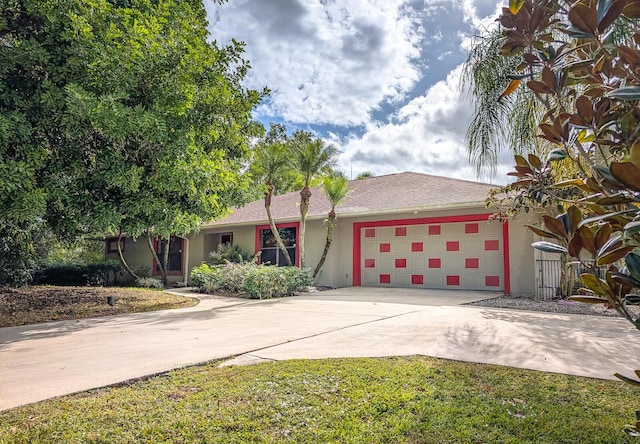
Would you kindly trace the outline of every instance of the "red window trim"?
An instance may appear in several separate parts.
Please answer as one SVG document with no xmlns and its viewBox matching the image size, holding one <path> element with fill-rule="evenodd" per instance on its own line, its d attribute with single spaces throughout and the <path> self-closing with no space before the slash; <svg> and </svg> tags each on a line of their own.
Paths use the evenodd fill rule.
<svg viewBox="0 0 640 444">
<path fill-rule="evenodd" d="M 176 236 L 172 236 L 171 244 L 172 243 L 179 239 L 181 242 L 181 257 L 180 270 L 168 271 L 167 274 L 169 276 L 180 276 L 184 274 L 184 263 L 185 259 L 184 238 Z M 156 261 L 152 257 L 152 265 L 153 263 L 152 272 L 153 275 L 160 275 L 162 274 L 158 265 Z M 159 254 L 159 250 L 158 246 L 159 242 L 158 238 L 154 238 L 154 249 L 157 255 Z M 157 258 L 162 261 L 161 257 Z"/>
<path fill-rule="evenodd" d="M 299 241 L 300 229 L 300 222 L 294 222 L 292 223 L 286 223 L 276 224 L 276 228 L 287 228 L 296 227 L 296 243 L 295 250 L 296 262 L 295 266 L 300 267 Z M 261 238 L 260 234 L 261 230 L 271 229 L 271 225 L 260 225 L 255 227 L 255 250 L 254 254 L 258 254 L 261 249 Z"/>
<path fill-rule="evenodd" d="M 489 220 L 491 214 L 486 213 L 482 214 L 477 214 L 424 218 L 393 220 L 376 221 L 370 222 L 357 222 L 353 224 L 353 243 L 352 286 L 362 286 L 361 254 L 361 232 L 362 228 L 381 227 L 399 225 L 419 225 L 448 223 L 467 222 L 476 222 Z M 503 254 L 504 290 L 505 295 L 510 293 L 509 235 L 508 226 L 508 222 L 502 222 Z"/>
</svg>

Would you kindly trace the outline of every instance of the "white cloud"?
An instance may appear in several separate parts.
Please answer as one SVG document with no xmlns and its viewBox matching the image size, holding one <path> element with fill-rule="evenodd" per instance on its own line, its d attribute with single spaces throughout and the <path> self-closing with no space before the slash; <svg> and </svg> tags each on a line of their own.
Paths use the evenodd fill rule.
<svg viewBox="0 0 640 444">
<path fill-rule="evenodd" d="M 253 67 L 248 77 L 248 86 L 258 88 L 269 86 L 273 91 L 270 100 L 258 110 L 264 115 L 280 117 L 293 123 L 330 124 L 348 126 L 360 125 L 369 120 L 369 113 L 379 107 L 381 103 L 401 100 L 420 78 L 420 67 L 414 61 L 420 54 L 421 28 L 414 11 L 401 0 L 248 0 L 242 1 L 237 0 L 221 6 L 208 5 L 212 36 L 222 44 L 233 38 L 247 42 L 246 55 Z"/>
</svg>

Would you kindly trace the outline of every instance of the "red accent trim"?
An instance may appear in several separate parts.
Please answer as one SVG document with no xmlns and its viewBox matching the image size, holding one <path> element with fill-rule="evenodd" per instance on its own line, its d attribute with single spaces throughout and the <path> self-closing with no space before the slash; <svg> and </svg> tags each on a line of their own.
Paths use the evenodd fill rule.
<svg viewBox="0 0 640 444">
<path fill-rule="evenodd" d="M 406 268 L 407 264 L 407 260 L 405 259 L 395 259 L 395 268 Z"/>
<path fill-rule="evenodd" d="M 181 242 L 181 266 L 180 270 L 168 271 L 166 276 L 179 276 L 184 274 L 184 239 L 176 236 L 172 236 L 171 243 L 174 243 L 178 238 Z M 162 274 L 158 265 L 156 261 L 152 258 L 152 275 L 160 275 Z M 159 254 L 159 245 L 158 238 L 154 238 L 154 248 L 156 255 Z M 162 261 L 162 258 L 158 257 L 158 259 Z"/>
<path fill-rule="evenodd" d="M 381 227 L 399 225 L 421 225 L 464 222 L 487 221 L 491 215 L 488 212 L 483 214 L 476 214 L 438 217 L 379 221 L 353 223 L 353 242 L 352 265 L 352 286 L 361 286 L 362 281 L 361 272 L 361 229 L 371 227 Z M 505 246 L 505 252 L 509 249 Z M 505 277 L 507 272 L 505 268 Z"/>
<path fill-rule="evenodd" d="M 497 240 L 485 240 L 485 251 L 495 251 L 499 250 L 499 241 Z"/>
<path fill-rule="evenodd" d="M 485 286 L 490 287 L 499 287 L 500 283 L 500 277 L 498 276 L 485 276 Z"/>
<path fill-rule="evenodd" d="M 287 228 L 296 227 L 296 244 L 295 248 L 296 256 L 296 266 L 299 267 L 300 265 L 299 244 L 300 222 L 294 222 L 292 223 L 288 223 L 276 224 L 277 229 L 283 228 Z M 261 250 L 261 238 L 260 234 L 261 230 L 271 229 L 270 225 L 260 225 L 255 227 L 255 255 Z"/>
<path fill-rule="evenodd" d="M 364 264 L 365 268 L 375 268 L 375 259 L 365 259 Z"/>
<path fill-rule="evenodd" d="M 391 244 L 389 243 L 381 243 L 379 249 L 379 251 L 384 253 L 392 251 L 391 250 Z"/>
<path fill-rule="evenodd" d="M 412 284 L 417 285 L 423 285 L 424 283 L 424 276 L 422 275 L 412 275 Z"/>
<path fill-rule="evenodd" d="M 396 227 L 395 230 L 395 236 L 398 237 L 402 236 L 406 236 L 406 231 L 407 231 L 406 227 Z"/>
<path fill-rule="evenodd" d="M 466 258 L 465 261 L 465 268 L 479 268 L 479 259 L 477 258 Z"/>
<path fill-rule="evenodd" d="M 421 242 L 413 242 L 411 245 L 411 251 L 414 252 L 423 252 L 423 243 Z"/>
<path fill-rule="evenodd" d="M 439 258 L 429 258 L 428 263 L 429 268 L 441 268 L 441 259 Z"/>
<path fill-rule="evenodd" d="M 503 259 L 504 281 L 504 294 L 509 295 L 510 293 L 510 268 L 509 245 L 509 237 L 508 222 L 504 221 L 503 224 Z"/>
<path fill-rule="evenodd" d="M 479 233 L 479 225 L 476 223 L 472 223 L 468 224 L 465 224 L 465 233 L 468 234 L 474 234 Z"/>
<path fill-rule="evenodd" d="M 371 228 L 373 229 L 366 229 L 365 232 L 365 237 L 367 238 L 371 238 L 376 236 L 376 232 L 375 228 Z"/>
<path fill-rule="evenodd" d="M 458 251 L 460 250 L 459 241 L 447 241 L 446 244 L 446 251 Z"/>
<path fill-rule="evenodd" d="M 460 284 L 460 276 L 456 275 L 447 275 L 446 280 L 447 285 L 450 286 L 459 286 Z"/>
<path fill-rule="evenodd" d="M 428 234 L 431 235 L 440 235 L 441 233 L 441 226 L 439 225 L 433 225 L 428 227 Z"/>
<path fill-rule="evenodd" d="M 390 274 L 380 274 L 379 278 L 379 282 L 382 284 L 390 284 L 391 282 L 391 278 Z"/>
</svg>

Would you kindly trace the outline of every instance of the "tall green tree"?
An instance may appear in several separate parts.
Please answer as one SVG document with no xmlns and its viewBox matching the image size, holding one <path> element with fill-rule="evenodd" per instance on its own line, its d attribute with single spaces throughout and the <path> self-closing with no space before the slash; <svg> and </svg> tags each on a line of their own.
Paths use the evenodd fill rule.
<svg viewBox="0 0 640 444">
<path fill-rule="evenodd" d="M 343 175 L 332 175 L 324 178 L 323 183 L 323 191 L 329 200 L 331 205 L 331 209 L 325 222 L 327 227 L 326 241 L 322 255 L 313 273 L 313 279 L 315 279 L 319 273 L 326 260 L 327 255 L 332 244 L 334 230 L 337 225 L 337 220 L 336 207 L 342 203 L 349 193 L 348 181 Z"/>
<path fill-rule="evenodd" d="M 289 140 L 284 125 L 278 124 L 271 124 L 269 130 L 266 135 L 257 142 L 253 150 L 253 159 L 251 170 L 254 180 L 261 184 L 263 189 L 264 204 L 272 234 L 285 259 L 288 266 L 294 265 L 279 233 L 271 211 L 271 205 L 272 199 L 276 191 L 276 183 L 281 183 L 282 177 L 288 175 L 290 170 L 291 154 Z"/>
<path fill-rule="evenodd" d="M 292 140 L 292 158 L 295 168 L 303 176 L 303 186 L 300 192 L 301 199 L 300 202 L 300 228 L 299 239 L 300 263 L 302 268 L 306 265 L 305 250 L 305 242 L 306 220 L 310 204 L 311 192 L 310 187 L 313 179 L 322 173 L 328 173 L 335 164 L 338 151 L 336 145 L 326 144 L 319 138 L 314 138 L 312 134 L 298 129 L 293 135 Z"/>
<path fill-rule="evenodd" d="M 198 228 L 202 222 L 225 214 L 227 207 L 245 192 L 247 183 L 242 174 L 248 137 L 257 133 L 250 112 L 265 93 L 244 88 L 241 83 L 250 66 L 241 57 L 244 44 L 234 41 L 224 48 L 208 41 L 206 15 L 202 1 L 132 0 L 125 2 L 66 0 L 0 0 L 3 13 L 0 23 L 0 75 L 6 88 L 0 90 L 0 150 L 4 158 L 0 202 L 6 215 L 18 215 L 29 220 L 42 218 L 57 232 L 72 236 L 81 231 L 122 232 L 129 236 L 164 239 L 168 244 L 171 234 L 184 235 Z M 154 256 L 166 278 L 166 261 Z M 4 175 L 4 170 L 22 172 Z"/>
</svg>

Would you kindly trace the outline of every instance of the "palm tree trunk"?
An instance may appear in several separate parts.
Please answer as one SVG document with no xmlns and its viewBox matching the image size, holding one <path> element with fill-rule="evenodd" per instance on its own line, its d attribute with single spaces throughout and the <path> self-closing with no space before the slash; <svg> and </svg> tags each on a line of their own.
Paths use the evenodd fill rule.
<svg viewBox="0 0 640 444">
<path fill-rule="evenodd" d="M 120 261 L 123 266 L 129 275 L 130 275 L 135 279 L 140 279 L 140 277 L 133 271 L 124 258 L 121 246 L 122 233 L 120 231 L 117 241 L 117 248 Z"/>
<path fill-rule="evenodd" d="M 327 222 L 327 233 L 325 245 L 321 258 L 315 269 L 313 273 L 312 279 L 315 280 L 321 269 L 325 261 L 332 243 L 333 233 L 335 225 L 335 213 L 332 209 L 332 213 L 329 214 L 329 218 Z"/>
<path fill-rule="evenodd" d="M 301 217 L 299 239 L 300 264 L 301 268 L 304 268 L 306 264 L 305 253 L 305 244 L 306 222 L 306 218 L 308 213 L 310 202 L 311 193 L 309 187 L 305 186 L 300 192 L 301 197 L 300 210 Z"/>
<path fill-rule="evenodd" d="M 280 236 L 275 223 L 272 216 L 271 211 L 271 201 L 273 194 L 273 186 L 271 183 L 267 183 L 267 192 L 265 192 L 265 206 L 271 230 L 274 237 L 278 246 L 281 250 L 284 256 L 288 266 L 293 266 L 292 261 L 288 252 Z"/>
</svg>

